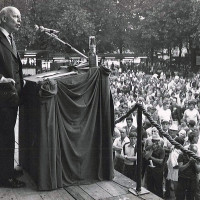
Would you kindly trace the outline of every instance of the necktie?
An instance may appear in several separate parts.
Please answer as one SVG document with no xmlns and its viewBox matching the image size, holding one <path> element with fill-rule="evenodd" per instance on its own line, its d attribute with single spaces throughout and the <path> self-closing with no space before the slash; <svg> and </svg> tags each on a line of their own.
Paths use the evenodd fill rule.
<svg viewBox="0 0 200 200">
<path fill-rule="evenodd" d="M 13 36 L 11 35 L 9 35 L 10 40 L 12 48 L 14 53 L 17 54 L 17 51 L 15 43 L 13 39 Z"/>
</svg>

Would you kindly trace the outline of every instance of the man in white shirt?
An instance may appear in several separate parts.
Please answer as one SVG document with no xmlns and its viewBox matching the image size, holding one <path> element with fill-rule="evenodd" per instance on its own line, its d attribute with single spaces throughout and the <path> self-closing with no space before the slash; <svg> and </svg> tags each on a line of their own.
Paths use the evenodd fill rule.
<svg viewBox="0 0 200 200">
<path fill-rule="evenodd" d="M 183 121 L 187 123 L 185 124 L 188 124 L 190 120 L 194 120 L 197 126 L 199 124 L 200 116 L 199 112 L 198 111 L 195 107 L 195 100 L 192 100 L 188 102 L 188 109 L 185 110 L 183 117 Z"/>
<path fill-rule="evenodd" d="M 169 105 L 168 101 L 164 101 L 163 104 L 163 105 L 158 111 L 158 115 L 160 123 L 161 123 L 162 120 L 165 119 L 171 122 L 172 120 L 171 110 L 169 109 Z"/>
<path fill-rule="evenodd" d="M 137 158 L 136 155 L 136 148 L 135 150 L 137 139 L 137 132 L 131 131 L 129 135 L 130 142 L 124 144 L 121 154 L 124 160 L 124 175 L 135 181 L 136 179 L 136 162 L 135 162 Z"/>
<path fill-rule="evenodd" d="M 113 150 L 115 151 L 114 168 L 118 171 L 122 173 L 123 171 L 123 166 L 124 162 L 123 161 L 123 157 L 121 156 L 121 152 L 124 144 L 128 142 L 130 142 L 130 141 L 126 134 L 126 128 L 119 128 L 120 134 L 121 134 L 120 137 L 116 138 L 113 143 Z"/>
<path fill-rule="evenodd" d="M 177 84 L 179 81 L 179 77 L 177 76 L 175 76 L 174 80 L 170 80 L 172 81 L 168 84 L 168 88 L 169 90 L 175 88 L 176 88 Z"/>
<path fill-rule="evenodd" d="M 132 116 L 130 116 L 126 118 L 126 122 L 127 124 L 126 129 L 127 133 L 127 137 L 129 137 L 129 133 L 135 131 L 137 129 L 134 125 L 133 127 L 133 120 Z"/>
</svg>

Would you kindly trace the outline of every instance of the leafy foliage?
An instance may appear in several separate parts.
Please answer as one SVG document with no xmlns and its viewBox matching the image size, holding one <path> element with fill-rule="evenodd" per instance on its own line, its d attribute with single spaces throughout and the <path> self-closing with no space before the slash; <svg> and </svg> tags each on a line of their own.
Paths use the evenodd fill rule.
<svg viewBox="0 0 200 200">
<path fill-rule="evenodd" d="M 34 27 L 35 24 L 61 31 L 58 36 L 63 40 L 67 42 L 82 52 L 88 52 L 88 38 L 91 34 L 96 36 L 98 52 L 111 52 L 115 51 L 124 52 L 128 50 L 141 54 L 150 55 L 165 48 L 170 49 L 174 47 L 182 48 L 183 46 L 187 47 L 189 52 L 191 48 L 198 45 L 198 38 L 200 18 L 199 14 L 200 8 L 200 1 L 196 0 L 133 0 L 44 0 L 0 0 L 1 7 L 9 5 L 13 5 L 19 8 L 22 14 L 22 27 L 20 31 L 16 36 L 19 49 L 41 49 L 55 51 L 68 51 L 68 48 L 42 33 L 35 32 Z"/>
</svg>

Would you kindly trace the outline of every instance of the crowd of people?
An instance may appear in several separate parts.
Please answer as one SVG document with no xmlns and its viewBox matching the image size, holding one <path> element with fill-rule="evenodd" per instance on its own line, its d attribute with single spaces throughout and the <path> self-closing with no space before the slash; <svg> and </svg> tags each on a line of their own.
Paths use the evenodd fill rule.
<svg viewBox="0 0 200 200">
<path fill-rule="evenodd" d="M 125 65 L 121 68 L 112 65 L 111 68 L 113 72 L 110 77 L 111 83 L 111 90 L 114 102 L 115 115 L 116 119 L 123 115 L 137 103 L 142 104 L 147 110 L 155 121 L 160 124 L 164 132 L 169 134 L 173 139 L 198 156 L 200 155 L 200 142 L 199 137 L 200 115 L 200 90 L 199 73 L 192 75 L 189 70 L 191 68 L 184 66 L 185 70 L 171 71 L 163 64 L 146 66 Z M 200 199 L 200 190 L 199 179 L 200 165 L 198 161 L 177 149 L 154 127 L 150 123 L 147 118 L 143 114 L 142 125 L 143 159 L 142 176 L 143 186 L 147 187 L 147 189 L 161 197 L 169 197 L 171 188 L 175 191 L 176 200 L 191 199 Z M 0 117 L 0 187 L 18 188 L 25 187 L 25 183 L 17 179 L 19 174 L 13 165 L 14 161 L 14 146 L 15 142 L 14 133 L 14 128 L 16 120 L 18 107 L 20 103 L 21 91 L 25 84 L 22 75 L 22 65 L 13 37 L 13 33 L 19 30 L 21 23 L 21 16 L 20 12 L 17 8 L 9 6 L 4 8 L 0 11 L 0 82 L 6 84 L 14 91 L 13 102 L 1 98 Z M 116 125 L 113 137 L 114 168 L 131 179 L 136 180 L 137 172 L 137 154 L 136 150 L 137 138 L 137 110 L 128 117 Z M 147 70 L 151 73 L 147 75 Z"/>
<path fill-rule="evenodd" d="M 200 141 L 199 137 L 200 117 L 200 85 L 199 81 L 200 74 L 197 73 L 189 77 L 184 77 L 178 73 L 168 75 L 162 70 L 156 74 L 148 74 L 143 71 L 130 69 L 123 71 L 117 66 L 112 72 L 110 78 L 111 86 L 111 90 L 114 102 L 115 120 L 124 115 L 137 103 L 142 104 L 145 109 L 150 113 L 153 120 L 159 124 L 164 132 L 167 133 L 177 142 L 200 157 Z M 142 119 L 142 142 L 143 146 L 142 179 L 143 186 L 160 197 L 167 199 L 173 190 L 177 200 L 190 199 L 200 199 L 200 186 L 199 181 L 200 163 L 192 157 L 175 148 L 157 129 L 156 127 L 152 126 L 148 119 L 143 114 Z M 136 168 L 137 164 L 137 154 L 136 150 L 137 138 L 137 111 L 134 111 L 130 116 L 116 124 L 113 139 L 114 165 L 115 169 L 135 181 L 137 174 Z"/>
</svg>

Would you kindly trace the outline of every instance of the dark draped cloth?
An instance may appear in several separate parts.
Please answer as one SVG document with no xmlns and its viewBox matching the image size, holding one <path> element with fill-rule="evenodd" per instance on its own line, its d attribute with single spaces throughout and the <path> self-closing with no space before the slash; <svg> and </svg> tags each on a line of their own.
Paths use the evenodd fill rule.
<svg viewBox="0 0 200 200">
<path fill-rule="evenodd" d="M 70 185 L 86 184 L 101 180 L 111 180 L 113 177 L 112 140 L 112 135 L 114 127 L 114 113 L 112 97 L 110 91 L 109 77 L 110 71 L 103 67 L 89 69 L 87 73 L 83 73 L 65 78 L 61 78 L 56 80 L 48 80 L 43 82 L 38 93 L 40 102 L 39 111 L 40 124 L 38 136 L 38 145 L 37 149 L 38 155 L 38 159 L 34 160 L 37 166 L 37 177 L 34 177 L 40 190 L 49 190 Z M 26 101 L 24 107 L 26 113 L 26 105 L 31 97 L 31 95 L 27 95 Z M 32 162 L 30 157 L 29 165 Z M 27 123 L 22 126 L 28 126 Z M 37 143 L 36 141 L 29 144 Z M 31 174 L 31 169 L 29 173 Z"/>
</svg>

